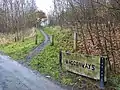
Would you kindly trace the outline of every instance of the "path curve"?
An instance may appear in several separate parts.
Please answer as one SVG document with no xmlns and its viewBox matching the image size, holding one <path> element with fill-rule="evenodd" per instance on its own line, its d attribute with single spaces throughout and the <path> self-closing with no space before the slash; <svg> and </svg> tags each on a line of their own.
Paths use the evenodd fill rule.
<svg viewBox="0 0 120 90">
<path fill-rule="evenodd" d="M 40 31 L 43 35 L 45 38 L 45 40 L 38 46 L 28 54 L 26 58 L 26 62 L 29 62 L 31 59 L 33 57 L 40 53 L 45 47 L 45 46 L 49 44 L 50 40 L 50 38 L 44 31 L 40 29 Z"/>
<path fill-rule="evenodd" d="M 35 74 L 31 69 L 27 68 L 21 64 L 13 60 L 8 56 L 1 54 L 0 55 L 0 90 L 66 90 L 60 87 L 60 86 L 56 84 L 39 74 Z M 30 58 L 37 54 L 49 43 L 49 39 L 47 35 L 46 37 L 46 34 L 41 30 L 42 33 L 45 37 L 46 38 L 44 42 L 30 53 L 27 58 L 27 60 L 28 60 L 32 59 Z"/>
</svg>

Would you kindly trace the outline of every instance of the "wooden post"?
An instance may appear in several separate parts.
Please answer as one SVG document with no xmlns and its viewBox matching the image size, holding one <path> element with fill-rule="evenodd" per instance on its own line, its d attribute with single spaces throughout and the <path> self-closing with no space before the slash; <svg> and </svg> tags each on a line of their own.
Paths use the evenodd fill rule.
<svg viewBox="0 0 120 90">
<path fill-rule="evenodd" d="M 59 62 L 61 69 L 62 67 L 62 50 L 60 50 L 59 55 Z"/>
<path fill-rule="evenodd" d="M 77 49 L 77 31 L 74 31 L 74 48 L 73 46 L 75 52 Z"/>
<path fill-rule="evenodd" d="M 17 42 L 16 35 L 15 37 L 15 42 Z"/>
<path fill-rule="evenodd" d="M 24 35 L 22 38 L 22 42 L 24 42 Z"/>
<path fill-rule="evenodd" d="M 38 35 L 36 33 L 35 42 L 36 46 L 38 43 Z"/>
<path fill-rule="evenodd" d="M 51 38 L 51 46 L 55 45 L 54 44 L 54 35 L 52 35 Z"/>
</svg>

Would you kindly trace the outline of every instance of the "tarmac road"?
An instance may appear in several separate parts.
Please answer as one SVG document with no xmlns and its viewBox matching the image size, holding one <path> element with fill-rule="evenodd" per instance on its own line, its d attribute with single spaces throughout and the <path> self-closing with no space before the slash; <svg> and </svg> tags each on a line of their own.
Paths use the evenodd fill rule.
<svg viewBox="0 0 120 90">
<path fill-rule="evenodd" d="M 62 89 L 62 88 L 51 81 L 50 81 L 46 78 L 40 75 L 36 75 L 33 71 L 23 66 L 17 62 L 11 59 L 10 57 L 3 55 L 0 54 L 0 90 L 64 90 L 66 89 Z"/>
<path fill-rule="evenodd" d="M 41 30 L 40 30 L 44 36 L 45 38 L 44 42 L 40 45 L 30 52 L 26 58 L 26 62 L 24 62 L 21 64 L 13 60 L 8 56 L 1 54 L 0 55 L 0 90 L 66 90 L 64 89 L 58 85 L 54 83 L 46 78 L 39 74 L 40 75 L 35 74 L 32 70 L 25 65 L 23 64 L 30 62 L 31 58 L 39 53 L 41 53 L 39 52 L 45 48 L 45 47 L 49 42 L 49 36 L 46 35 L 48 34 L 46 34 Z"/>
</svg>

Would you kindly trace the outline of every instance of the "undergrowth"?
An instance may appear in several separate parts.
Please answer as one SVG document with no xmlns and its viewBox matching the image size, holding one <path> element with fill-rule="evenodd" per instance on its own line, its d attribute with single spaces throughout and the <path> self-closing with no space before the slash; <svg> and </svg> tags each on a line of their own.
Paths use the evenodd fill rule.
<svg viewBox="0 0 120 90">
<path fill-rule="evenodd" d="M 31 37 L 30 37 L 24 40 L 24 42 L 22 41 L 15 42 L 8 44 L 4 44 L 0 45 L 0 51 L 1 51 L 8 55 L 14 59 L 16 60 L 20 60 L 24 59 L 27 54 L 34 48 L 38 45 L 35 44 L 35 36 Z M 38 39 L 39 43 L 37 44 L 39 44 L 44 40 L 44 36 L 42 35 L 40 31 L 39 32 L 38 29 L 36 34 L 38 34 Z"/>
<path fill-rule="evenodd" d="M 62 30 L 61 32 L 59 27 L 51 28 L 53 27 L 49 28 L 47 26 L 44 30 L 45 32 L 51 36 L 54 35 L 54 44 L 53 46 L 49 45 L 43 50 L 45 51 L 41 51 L 43 52 L 38 55 L 39 56 L 34 57 L 30 64 L 31 64 L 32 68 L 37 70 L 41 73 L 47 75 L 49 75 L 54 78 L 51 78 L 57 80 L 60 82 L 62 82 L 62 83 L 67 85 L 70 84 L 72 85 L 72 79 L 70 74 L 70 76 L 68 75 L 62 75 L 62 72 L 60 68 L 59 61 L 59 53 L 60 49 L 65 50 L 71 50 L 72 52 L 73 44 L 72 46 L 73 43 L 68 41 L 71 35 L 71 40 L 72 38 L 72 33 L 68 30 L 64 30 L 66 31 Z M 66 74 L 68 74 L 67 71 Z M 67 32 L 67 36 L 66 34 Z M 69 42 L 69 46 L 68 44 Z"/>
<path fill-rule="evenodd" d="M 58 27 L 46 27 L 44 30 L 45 32 L 51 36 L 52 35 L 54 35 L 54 44 L 53 46 L 49 45 L 37 56 L 33 58 L 33 59 L 30 63 L 30 64 L 32 67 L 32 68 L 37 70 L 41 73 L 47 76 L 49 76 L 53 79 L 58 81 L 65 85 L 69 85 L 73 87 L 71 88 L 74 90 L 99 90 L 99 82 L 97 81 L 86 78 L 80 76 L 66 71 L 60 68 L 59 61 L 59 52 L 61 48 L 64 51 L 68 50 L 72 52 L 73 48 L 73 35 L 71 31 L 69 30 L 63 29 L 65 30 L 60 30 L 60 28 Z M 116 74 L 116 76 L 109 76 L 106 86 L 106 90 L 120 90 L 120 76 L 119 78 Z"/>
</svg>

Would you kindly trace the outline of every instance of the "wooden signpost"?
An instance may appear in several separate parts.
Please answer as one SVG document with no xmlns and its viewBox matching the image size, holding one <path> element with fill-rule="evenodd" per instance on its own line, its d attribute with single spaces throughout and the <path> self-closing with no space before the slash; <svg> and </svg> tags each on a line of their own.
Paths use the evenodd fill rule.
<svg viewBox="0 0 120 90">
<path fill-rule="evenodd" d="M 87 77 L 97 80 L 100 80 L 100 88 L 103 89 L 104 89 L 104 82 L 108 81 L 107 80 L 106 78 L 107 62 L 107 57 L 105 56 L 90 56 L 81 54 L 69 53 L 60 51 L 60 64 L 62 67 L 63 68 L 68 71 L 81 75 Z"/>
</svg>

